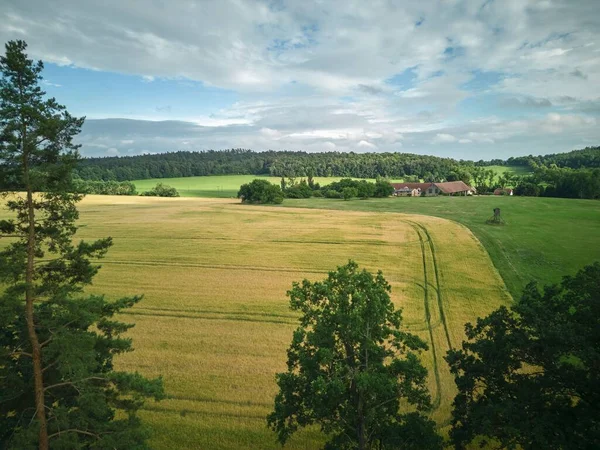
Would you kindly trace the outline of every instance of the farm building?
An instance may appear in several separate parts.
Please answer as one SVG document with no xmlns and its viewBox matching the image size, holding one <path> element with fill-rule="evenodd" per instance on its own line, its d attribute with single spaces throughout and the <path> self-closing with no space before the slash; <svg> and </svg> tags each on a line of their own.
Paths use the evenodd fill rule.
<svg viewBox="0 0 600 450">
<path fill-rule="evenodd" d="M 513 189 L 507 188 L 498 188 L 494 190 L 494 195 L 508 195 L 512 196 L 513 194 Z"/>
<path fill-rule="evenodd" d="M 394 195 L 399 196 L 416 196 L 459 195 L 472 195 L 475 190 L 461 181 L 454 181 L 452 182 L 417 183 L 393 183 L 394 191 Z"/>
</svg>

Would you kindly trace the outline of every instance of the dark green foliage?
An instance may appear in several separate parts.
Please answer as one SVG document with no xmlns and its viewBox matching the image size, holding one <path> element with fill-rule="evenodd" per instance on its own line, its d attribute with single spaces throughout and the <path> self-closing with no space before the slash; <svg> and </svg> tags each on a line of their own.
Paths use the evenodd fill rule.
<svg viewBox="0 0 600 450">
<path fill-rule="evenodd" d="M 454 401 L 453 422 L 451 436 L 456 448 L 464 448 L 472 442 L 485 443 L 489 441 L 500 444 L 502 448 L 545 449 L 597 449 L 600 442 L 600 262 L 584 268 L 573 277 L 565 277 L 560 285 L 548 286 L 541 293 L 534 282 L 527 286 L 520 301 L 509 310 L 503 307 L 477 322 L 475 326 L 467 323 L 466 330 L 468 341 L 464 342 L 461 350 L 450 351 L 447 358 L 456 380 L 459 392 Z"/>
<path fill-rule="evenodd" d="M 142 425 L 136 413 L 148 397 L 159 399 L 164 396 L 161 379 L 148 380 L 138 374 L 114 371 L 113 356 L 133 350 L 131 340 L 121 335 L 132 326 L 114 319 L 114 315 L 138 302 L 140 297 L 126 298 L 111 303 L 100 296 L 85 297 L 68 292 L 77 287 L 68 280 L 61 283 L 52 282 L 58 292 L 36 305 L 35 313 L 40 340 L 47 343 L 43 348 L 44 381 L 50 448 L 77 449 L 81 448 L 114 449 L 147 448 L 145 443 L 150 431 Z M 34 418 L 35 408 L 31 361 L 28 356 L 16 356 L 14 352 L 27 351 L 27 328 L 23 314 L 22 295 L 17 294 L 21 286 L 15 284 L 0 297 L 0 360 L 0 448 L 22 449 L 35 447 L 37 442 L 37 424 Z M 76 263 L 85 267 L 87 261 L 83 258 Z M 96 243 L 98 251 L 108 242 Z M 87 266 L 86 271 L 94 272 L 95 268 Z M 64 261 L 75 265 L 76 261 Z M 53 277 L 59 277 L 54 270 Z M 6 252 L 1 255 L 4 261 Z"/>
<path fill-rule="evenodd" d="M 514 190 L 514 195 L 525 196 L 532 196 L 536 197 L 539 196 L 542 190 L 540 186 L 531 182 L 523 181 L 518 184 Z"/>
<path fill-rule="evenodd" d="M 71 117 L 54 99 L 46 100 L 38 84 L 43 66 L 26 58 L 26 43 L 12 40 L 6 46 L 6 55 L 0 58 L 1 79 L 0 88 L 0 173 L 5 189 L 14 188 L 25 192 L 5 192 L 3 196 L 12 219 L 0 220 L 0 234 L 9 238 L 0 251 L 0 430 L 0 448 L 113 449 L 146 448 L 147 431 L 142 427 L 136 413 L 146 397 L 161 398 L 163 385 L 160 380 L 147 380 L 139 375 L 113 371 L 113 356 L 131 350 L 131 341 L 121 335 L 131 327 L 114 319 L 115 314 L 139 301 L 138 297 L 109 302 L 100 296 L 85 297 L 83 290 L 99 269 L 90 260 L 103 257 L 112 243 L 109 237 L 90 243 L 74 241 L 78 216 L 76 204 L 81 198 L 72 183 L 71 170 L 80 157 L 72 140 L 79 131 L 84 119 Z"/>
<path fill-rule="evenodd" d="M 77 179 L 73 181 L 75 191 L 81 193 L 86 194 L 109 195 L 137 195 L 137 191 L 135 185 L 128 181 L 116 182 L 118 181 L 92 181 Z"/>
<path fill-rule="evenodd" d="M 313 194 L 313 189 L 309 185 L 306 180 L 302 179 L 299 183 L 289 183 L 285 189 L 284 194 L 286 198 L 310 198 Z"/>
<path fill-rule="evenodd" d="M 358 189 L 351 187 L 346 187 L 342 189 L 342 196 L 344 200 L 348 200 L 352 198 L 359 196 Z"/>
<path fill-rule="evenodd" d="M 430 398 L 426 386 L 427 372 L 420 362 L 418 353 L 428 347 L 416 336 L 401 330 L 401 310 L 395 310 L 389 296 L 390 287 L 380 271 L 374 276 L 351 261 L 333 272 L 324 281 L 295 283 L 288 293 L 292 310 L 301 312 L 300 326 L 295 332 L 288 352 L 287 371 L 276 376 L 280 392 L 276 395 L 274 411 L 268 416 L 268 424 L 276 433 L 282 445 L 301 427 L 317 424 L 329 438 L 326 449 L 441 449 L 441 438 L 435 434 L 434 423 L 419 413 L 430 406 Z"/>
<path fill-rule="evenodd" d="M 280 204 L 283 200 L 283 193 L 280 187 L 262 179 L 255 179 L 250 183 L 242 185 L 238 193 L 237 197 L 241 199 L 243 203 L 264 204 Z"/>
<path fill-rule="evenodd" d="M 394 187 L 387 180 L 378 178 L 376 181 L 373 194 L 373 197 L 382 198 L 388 197 L 394 194 Z"/>
<path fill-rule="evenodd" d="M 166 185 L 162 183 L 157 183 L 155 187 L 148 191 L 142 193 L 139 195 L 146 196 L 171 197 L 178 197 L 180 196 L 176 188 Z"/>
<path fill-rule="evenodd" d="M 587 168 L 600 168 L 600 147 L 587 147 L 587 148 L 564 153 L 535 156 L 511 157 L 504 164 L 511 166 L 526 166 L 533 170 L 537 167 L 542 166 L 548 166 L 555 165 L 559 167 L 576 169 Z"/>
<path fill-rule="evenodd" d="M 337 191 L 337 190 L 332 189 L 328 189 L 326 188 L 324 192 L 324 196 L 327 198 L 342 198 L 342 193 Z"/>
<path fill-rule="evenodd" d="M 341 153 L 337 152 L 315 153 L 280 151 L 254 152 L 250 150 L 234 149 L 222 151 L 190 152 L 174 152 L 162 154 L 125 157 L 92 158 L 83 160 L 78 166 L 77 173 L 82 179 L 97 180 L 113 180 L 120 181 L 142 179 L 234 174 L 269 175 L 279 177 L 309 177 L 309 186 L 311 177 L 329 177 L 334 176 L 363 178 L 392 177 L 403 177 L 413 175 L 417 178 L 423 178 L 425 174 L 433 174 L 436 179 L 440 179 L 460 165 L 470 166 L 474 163 L 458 161 L 452 159 L 404 153 Z"/>
</svg>

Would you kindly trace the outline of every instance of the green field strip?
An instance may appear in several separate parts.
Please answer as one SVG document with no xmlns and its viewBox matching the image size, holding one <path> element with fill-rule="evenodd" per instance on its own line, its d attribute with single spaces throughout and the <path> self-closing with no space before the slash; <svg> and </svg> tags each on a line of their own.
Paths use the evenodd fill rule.
<svg viewBox="0 0 600 450">
<path fill-rule="evenodd" d="M 441 320 L 443 324 L 446 337 L 448 344 L 449 349 L 452 350 L 453 348 L 450 337 L 444 307 L 443 305 L 442 292 L 440 285 L 440 279 L 434 243 L 432 238 L 427 229 L 421 224 L 417 224 L 423 231 L 427 237 L 427 239 L 432 257 L 433 262 L 436 285 L 437 300 L 440 313 Z"/>
<path fill-rule="evenodd" d="M 203 397 L 192 397 L 176 395 L 171 395 L 167 394 L 166 398 L 169 400 L 180 401 L 196 402 L 201 403 L 214 403 L 231 405 L 235 406 L 252 407 L 261 407 L 270 408 L 273 406 L 273 402 L 266 403 L 266 402 L 241 401 L 225 400 Z"/>
<path fill-rule="evenodd" d="M 179 309 L 165 308 L 149 307 L 137 306 L 133 311 L 141 310 L 168 312 L 178 313 L 179 312 L 188 313 L 205 314 L 226 315 L 230 314 L 244 316 L 272 317 L 296 320 L 301 316 L 289 314 L 289 315 L 271 313 L 238 311 L 229 311 L 209 310 L 187 309 Z"/>
<path fill-rule="evenodd" d="M 270 320 L 266 319 L 262 320 L 258 319 L 232 315 L 233 316 L 226 316 L 220 317 L 184 314 L 153 313 L 149 313 L 132 311 L 121 311 L 120 314 L 135 316 L 161 317 L 185 319 L 207 320 L 224 321 L 230 322 L 231 321 L 246 322 L 269 323 L 292 325 L 297 325 L 297 321 Z"/>
<path fill-rule="evenodd" d="M 181 408 L 171 408 L 147 404 L 141 408 L 141 410 L 153 412 L 157 412 L 166 414 L 191 415 L 197 415 L 205 417 L 216 417 L 239 418 L 258 420 L 265 422 L 266 415 L 256 415 L 241 413 L 220 412 L 212 411 L 203 411 Z"/>
<path fill-rule="evenodd" d="M 441 381 L 439 371 L 436 347 L 433 335 L 433 330 L 431 322 L 431 317 L 429 301 L 428 276 L 426 256 L 426 250 L 424 240 L 418 227 L 414 224 L 410 222 L 406 222 L 411 225 L 419 237 L 423 266 L 423 273 L 424 281 L 423 285 L 425 317 L 428 331 L 432 354 L 434 378 L 435 379 L 436 391 L 432 405 L 433 409 L 437 409 L 441 404 Z"/>
<path fill-rule="evenodd" d="M 265 272 L 296 273 L 328 274 L 328 271 L 320 270 L 303 269 L 293 268 L 280 268 L 253 266 L 229 265 L 221 265 L 197 263 L 179 263 L 163 261 L 150 261 L 152 262 L 130 260 L 122 261 L 111 259 L 104 259 L 101 264 L 127 265 L 140 266 L 163 267 L 161 266 L 200 268 L 221 270 L 225 269 L 232 270 L 243 270 Z"/>
</svg>

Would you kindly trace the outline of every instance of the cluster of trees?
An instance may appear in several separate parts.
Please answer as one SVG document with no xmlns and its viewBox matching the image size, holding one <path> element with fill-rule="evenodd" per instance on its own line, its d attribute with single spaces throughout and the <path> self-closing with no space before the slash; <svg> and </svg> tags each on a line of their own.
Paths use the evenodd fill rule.
<svg viewBox="0 0 600 450">
<path fill-rule="evenodd" d="M 73 182 L 74 191 L 84 194 L 111 195 L 127 195 L 129 196 L 138 194 L 135 185 L 129 181 L 116 182 L 118 181 L 92 181 L 88 180 L 74 179 Z"/>
<path fill-rule="evenodd" d="M 280 187 L 269 182 L 269 181 L 262 179 L 256 179 L 249 183 L 242 185 L 237 195 L 237 197 L 241 199 L 243 203 L 256 204 L 278 204 L 282 203 L 284 196 Z"/>
<path fill-rule="evenodd" d="M 283 445 L 299 428 L 316 425 L 329 437 L 325 449 L 442 449 L 443 441 L 426 415 L 432 403 L 426 385 L 427 373 L 418 355 L 428 347 L 421 339 L 402 329 L 402 310 L 396 310 L 389 297 L 390 287 L 380 271 L 374 276 L 350 261 L 322 281 L 295 283 L 288 293 L 291 309 L 301 313 L 300 325 L 294 333 L 288 352 L 287 370 L 277 375 L 278 392 L 273 412 L 266 419 Z M 455 378 L 458 393 L 453 402 L 450 438 L 455 449 L 473 448 L 574 449 L 597 448 L 600 438 L 600 334 L 600 263 L 583 268 L 575 277 L 565 277 L 560 285 L 547 286 L 542 293 L 534 282 L 527 286 L 521 299 L 510 309 L 503 307 L 465 327 L 467 339 L 460 348 L 448 352 L 446 359 Z"/>
<path fill-rule="evenodd" d="M 157 183 L 155 187 L 148 191 L 146 191 L 139 195 L 146 196 L 170 197 L 179 197 L 180 195 L 176 188 L 166 185 L 162 183 Z"/>
<path fill-rule="evenodd" d="M 501 163 L 510 166 L 523 166 L 527 167 L 533 171 L 540 166 L 545 166 L 549 167 L 553 165 L 559 167 L 575 169 L 588 168 L 600 168 L 600 147 L 586 147 L 585 149 L 577 150 L 565 153 L 534 156 L 532 155 L 520 157 L 512 157 Z"/>
<path fill-rule="evenodd" d="M 80 156 L 72 138 L 79 133 L 83 119 L 73 117 L 52 98 L 47 100 L 39 85 L 43 64 L 27 58 L 24 41 L 7 42 L 5 55 L 0 57 L 0 177 L 7 185 L 17 187 L 19 192 L 3 190 L 2 195 L 11 218 L 0 220 L 0 238 L 8 238 L 0 251 L 0 436 L 1 449 L 116 449 L 147 448 L 148 429 L 143 426 L 137 413 L 147 398 L 162 399 L 164 395 L 161 378 L 150 380 L 140 375 L 116 370 L 113 361 L 115 356 L 131 350 L 131 340 L 122 335 L 132 326 L 115 319 L 119 313 L 140 301 L 141 297 L 125 298 L 112 302 L 99 295 L 85 295 L 84 290 L 100 268 L 92 261 L 104 256 L 112 244 L 111 238 L 75 243 L 78 213 L 76 204 L 82 198 L 73 185 L 72 171 Z"/>
<path fill-rule="evenodd" d="M 538 166 L 531 175 L 516 178 L 515 183 L 515 195 L 536 196 L 569 198 L 590 199 L 600 199 L 600 168 L 584 169 L 561 168 L 553 165 L 549 167 L 543 166 Z"/>
<path fill-rule="evenodd" d="M 272 203 L 277 204 L 282 202 L 284 198 L 302 198 L 319 197 L 351 199 L 356 197 L 364 199 L 375 197 L 387 197 L 393 194 L 394 190 L 393 185 L 384 179 L 379 178 L 373 183 L 363 180 L 343 179 L 323 187 L 313 181 L 313 177 L 304 178 L 299 181 L 292 177 L 287 179 L 282 177 L 279 187 L 265 180 L 259 179 L 241 186 L 237 196 L 244 203 Z"/>
</svg>

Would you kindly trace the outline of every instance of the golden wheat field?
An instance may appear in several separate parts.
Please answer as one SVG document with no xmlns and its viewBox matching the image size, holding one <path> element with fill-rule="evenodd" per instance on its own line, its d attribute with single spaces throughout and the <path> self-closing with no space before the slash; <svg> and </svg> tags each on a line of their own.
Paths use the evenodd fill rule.
<svg viewBox="0 0 600 450">
<path fill-rule="evenodd" d="M 158 403 L 148 403 L 141 414 L 153 430 L 152 445 L 158 449 L 259 449 L 278 448 L 274 434 L 267 429 L 265 417 L 270 411 L 276 390 L 275 373 L 285 369 L 286 352 L 298 316 L 289 311 L 286 293 L 293 281 L 323 279 L 329 271 L 351 258 L 370 271 L 381 269 L 392 288 L 392 299 L 403 311 L 405 326 L 428 341 L 430 349 L 422 358 L 430 373 L 430 387 L 435 408 L 431 415 L 443 428 L 447 424 L 455 386 L 443 358 L 448 348 L 460 345 L 465 324 L 511 300 L 483 247 L 465 227 L 444 219 L 415 215 L 247 206 L 231 200 L 182 198 L 172 199 L 90 196 L 81 203 L 80 238 L 91 239 L 112 236 L 115 241 L 91 290 L 112 297 L 144 293 L 144 300 L 123 317 L 137 326 L 130 332 L 136 350 L 119 359 L 120 368 L 139 371 L 149 376 L 163 375 L 168 398 Z M 318 448 L 324 441 L 317 428 L 298 433 L 285 448 L 296 449 Z"/>
</svg>

